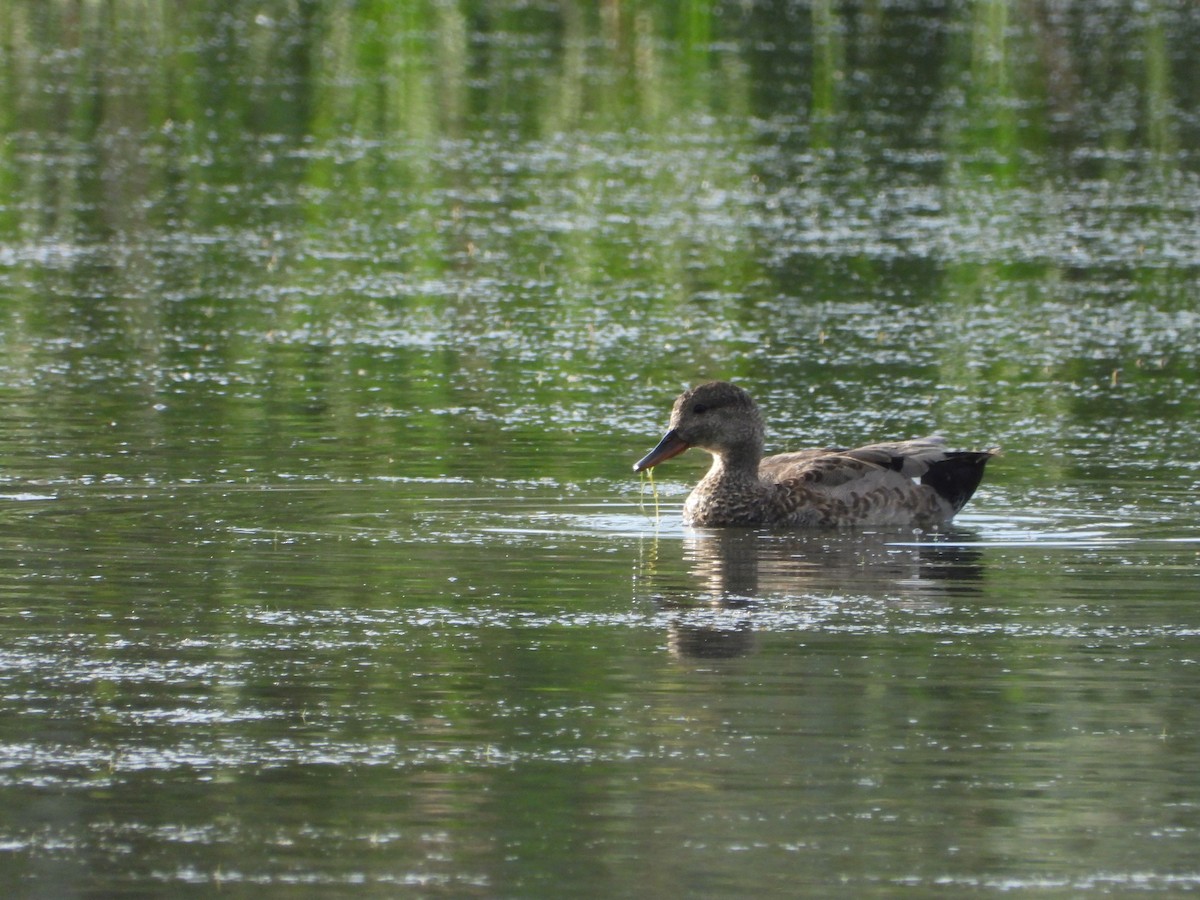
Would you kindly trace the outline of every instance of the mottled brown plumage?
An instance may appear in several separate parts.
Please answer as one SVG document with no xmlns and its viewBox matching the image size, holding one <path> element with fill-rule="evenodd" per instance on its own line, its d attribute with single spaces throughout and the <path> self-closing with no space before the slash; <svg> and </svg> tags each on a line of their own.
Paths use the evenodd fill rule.
<svg viewBox="0 0 1200 900">
<path fill-rule="evenodd" d="M 690 494 L 684 506 L 684 522 L 696 526 L 765 526 L 786 527 L 905 526 L 932 527 L 949 522 L 968 501 L 981 480 L 985 464 L 995 451 L 946 451 L 939 437 L 873 444 L 855 449 L 814 449 L 763 457 L 765 425 L 756 405 L 743 389 L 727 382 L 707 382 L 680 395 L 675 402 L 668 431 L 656 448 L 633 466 L 641 472 L 694 446 L 713 454 L 713 466 Z"/>
</svg>

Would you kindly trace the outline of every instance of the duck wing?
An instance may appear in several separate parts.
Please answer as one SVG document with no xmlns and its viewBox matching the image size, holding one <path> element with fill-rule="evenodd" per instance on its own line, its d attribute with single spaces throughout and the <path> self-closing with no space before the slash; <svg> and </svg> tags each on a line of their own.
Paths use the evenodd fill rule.
<svg viewBox="0 0 1200 900">
<path fill-rule="evenodd" d="M 836 449 L 810 450 L 781 454 L 765 458 L 760 463 L 759 474 L 763 481 L 805 485 L 811 488 L 820 487 L 829 489 L 858 480 L 873 473 L 892 472 L 888 468 L 872 460 L 856 458 L 847 451 Z"/>
<path fill-rule="evenodd" d="M 951 454 L 945 447 L 945 440 L 937 435 L 908 441 L 877 443 L 846 451 L 846 456 L 872 463 L 911 478 L 919 478 L 926 474 L 932 466 L 947 459 Z"/>
<path fill-rule="evenodd" d="M 919 480 L 922 487 L 931 489 L 951 510 L 950 515 L 957 514 L 969 500 L 982 480 L 987 461 L 1000 452 L 995 449 L 980 451 L 946 451 L 944 439 L 940 435 L 901 442 L 874 444 L 850 451 L 846 455 L 888 468 L 904 476 Z"/>
<path fill-rule="evenodd" d="M 966 504 L 981 480 L 985 464 L 994 451 L 946 451 L 943 439 L 934 437 L 900 442 L 877 443 L 849 450 L 836 449 L 812 450 L 766 457 L 760 466 L 760 478 L 775 483 L 776 497 L 791 508 L 786 517 L 804 525 L 814 516 L 822 524 L 898 524 L 947 521 Z"/>
<path fill-rule="evenodd" d="M 820 480 L 830 486 L 860 477 L 871 470 L 855 463 L 867 463 L 872 467 L 897 472 L 909 478 L 918 478 L 925 474 L 931 465 L 945 459 L 947 455 L 943 439 L 938 436 L 905 441 L 876 443 L 853 449 L 841 448 L 809 449 L 766 457 L 760 463 L 759 476 L 768 481 L 780 481 L 798 478 L 812 479 L 818 477 L 807 473 L 820 472 Z"/>
</svg>

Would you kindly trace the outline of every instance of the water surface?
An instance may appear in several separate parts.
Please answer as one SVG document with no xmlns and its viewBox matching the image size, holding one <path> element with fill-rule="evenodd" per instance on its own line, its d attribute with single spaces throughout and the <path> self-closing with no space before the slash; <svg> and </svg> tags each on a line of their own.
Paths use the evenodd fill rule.
<svg viewBox="0 0 1200 900">
<path fill-rule="evenodd" d="M 269 3 L 231 14 L 221 4 L 14 4 L 0 12 L 0 407 L 0 884 L 17 897 L 264 891 L 315 896 L 801 895 L 1182 893 L 1200 887 L 1200 718 L 1197 711 L 1200 181 L 1194 5 L 1159 3 L 638 5 Z M 679 509 L 706 462 L 696 450 L 657 469 L 657 495 L 629 469 L 659 438 L 676 392 L 711 376 L 739 380 L 765 407 L 771 450 L 943 432 L 959 447 L 1003 447 L 969 508 L 945 532 L 783 533 L 685 530 Z"/>
</svg>

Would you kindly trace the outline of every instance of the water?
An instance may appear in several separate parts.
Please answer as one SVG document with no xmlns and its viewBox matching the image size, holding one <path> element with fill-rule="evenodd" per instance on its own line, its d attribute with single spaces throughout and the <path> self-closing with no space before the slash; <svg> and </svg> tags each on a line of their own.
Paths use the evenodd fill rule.
<svg viewBox="0 0 1200 900">
<path fill-rule="evenodd" d="M 335 3 L 269 4 L 244 15 L 194 3 L 6 6 L 0 55 L 0 405 L 0 883 L 11 896 L 246 893 L 490 896 L 801 895 L 1182 893 L 1200 887 L 1196 454 L 1200 401 L 1198 110 L 1191 56 L 1200 22 L 1191 4 L 826 4 L 602 7 L 501 4 L 379 8 Z M 677 390 L 708 376 L 741 381 L 765 407 L 771 450 L 944 432 L 956 446 L 1004 448 L 966 511 L 943 533 L 720 533 L 683 529 L 679 509 L 706 462 L 696 450 L 657 469 L 657 495 L 629 469 L 659 438 Z"/>
</svg>

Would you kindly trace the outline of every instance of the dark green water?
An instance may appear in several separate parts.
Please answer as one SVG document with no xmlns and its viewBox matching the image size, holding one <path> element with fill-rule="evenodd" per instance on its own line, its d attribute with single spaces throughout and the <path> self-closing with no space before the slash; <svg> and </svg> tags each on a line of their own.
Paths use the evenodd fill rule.
<svg viewBox="0 0 1200 900">
<path fill-rule="evenodd" d="M 0 889 L 7 896 L 801 896 L 1174 894 L 1200 889 L 1200 68 L 1200 8 L 1184 0 L 1137 3 L 372 3 L 280 1 L 254 4 L 49 2 L 0 6 Z M 679 507 L 706 462 L 696 450 L 657 469 L 658 503 L 629 467 L 658 440 L 677 391 L 712 376 L 739 380 L 765 407 L 771 450 L 944 432 L 956 446 L 1004 448 L 968 509 L 946 533 L 724 534 L 683 529 Z"/>
</svg>

